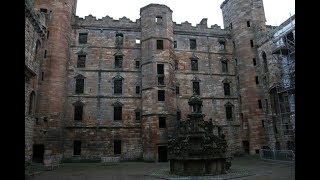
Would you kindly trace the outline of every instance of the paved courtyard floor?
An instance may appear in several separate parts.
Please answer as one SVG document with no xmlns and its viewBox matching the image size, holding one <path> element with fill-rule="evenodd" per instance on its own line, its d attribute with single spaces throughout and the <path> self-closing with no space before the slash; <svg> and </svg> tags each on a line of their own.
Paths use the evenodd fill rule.
<svg viewBox="0 0 320 180">
<path fill-rule="evenodd" d="M 295 180 L 295 164 L 291 163 L 270 161 L 264 161 L 252 156 L 248 156 L 244 157 L 239 157 L 234 159 L 228 174 L 219 176 L 185 177 L 170 175 L 169 172 L 169 163 L 156 163 L 134 162 L 122 162 L 117 164 L 103 165 L 99 163 L 62 163 L 59 168 L 52 171 L 44 171 L 33 176 L 30 180 L 155 180 L 166 179 L 175 180 L 190 179 L 195 180 L 208 179 L 221 180 L 226 179 L 249 180 Z"/>
</svg>

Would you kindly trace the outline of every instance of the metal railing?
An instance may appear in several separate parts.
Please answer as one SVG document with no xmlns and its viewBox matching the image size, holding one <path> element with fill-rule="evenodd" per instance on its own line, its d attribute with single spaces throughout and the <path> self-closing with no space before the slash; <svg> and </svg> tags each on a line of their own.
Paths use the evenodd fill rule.
<svg viewBox="0 0 320 180">
<path fill-rule="evenodd" d="M 295 155 L 293 151 L 291 150 L 280 150 L 264 149 L 260 149 L 259 155 L 260 153 L 260 159 L 268 160 L 283 161 L 294 162 L 295 160 Z"/>
</svg>

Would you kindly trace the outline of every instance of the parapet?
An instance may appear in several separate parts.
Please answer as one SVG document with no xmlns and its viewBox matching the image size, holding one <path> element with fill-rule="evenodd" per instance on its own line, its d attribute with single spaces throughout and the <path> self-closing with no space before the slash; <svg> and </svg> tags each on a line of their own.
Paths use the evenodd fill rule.
<svg viewBox="0 0 320 180">
<path fill-rule="evenodd" d="M 195 26 L 193 26 L 187 21 L 184 22 L 180 24 L 178 24 L 174 22 L 174 32 L 177 33 L 197 33 L 211 35 L 230 35 L 230 31 L 225 29 L 221 29 L 221 27 L 216 24 L 214 25 L 210 25 L 212 26 L 208 28 L 207 23 L 207 18 L 203 18 L 200 23 Z"/>
<path fill-rule="evenodd" d="M 149 8 L 150 7 L 164 8 L 168 9 L 171 13 L 173 12 L 168 6 L 160 4 L 152 4 L 154 3 L 147 5 L 141 8 L 140 9 L 140 14 L 141 16 L 141 12 L 145 9 Z"/>
<path fill-rule="evenodd" d="M 126 28 L 140 28 L 140 19 L 137 19 L 136 22 L 131 21 L 129 18 L 125 17 L 119 18 L 119 20 L 116 20 L 111 17 L 107 16 L 100 18 L 102 19 L 98 19 L 94 16 L 90 15 L 86 16 L 84 17 L 86 18 L 81 18 L 77 16 L 75 16 L 74 21 L 72 24 L 74 26 L 86 26 L 99 27 L 99 28 L 103 27 L 107 27 Z"/>
</svg>

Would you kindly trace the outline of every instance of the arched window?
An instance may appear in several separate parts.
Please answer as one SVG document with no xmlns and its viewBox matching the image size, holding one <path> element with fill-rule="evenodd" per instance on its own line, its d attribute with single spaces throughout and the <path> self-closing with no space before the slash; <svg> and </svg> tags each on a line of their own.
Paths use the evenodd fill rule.
<svg viewBox="0 0 320 180">
<path fill-rule="evenodd" d="M 263 64 L 264 72 L 268 72 L 268 69 L 267 58 L 266 54 L 263 50 L 262 54 Z"/>
<path fill-rule="evenodd" d="M 30 94 L 29 99 L 29 109 L 28 114 L 31 115 L 32 115 L 34 111 L 35 97 L 35 93 L 33 90 Z"/>
</svg>

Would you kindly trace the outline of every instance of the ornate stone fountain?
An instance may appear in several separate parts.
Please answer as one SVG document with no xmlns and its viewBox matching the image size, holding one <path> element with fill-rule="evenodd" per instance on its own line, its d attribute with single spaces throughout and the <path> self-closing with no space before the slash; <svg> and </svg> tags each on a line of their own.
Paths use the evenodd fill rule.
<svg viewBox="0 0 320 180">
<path fill-rule="evenodd" d="M 170 162 L 170 172 L 174 174 L 183 175 L 211 175 L 224 174 L 229 167 L 230 163 L 226 163 L 226 153 L 227 145 L 226 141 L 223 136 L 219 137 L 213 134 L 213 126 L 212 122 L 208 122 L 203 120 L 205 115 L 201 113 L 202 102 L 201 98 L 195 94 L 191 96 L 188 102 L 193 112 L 187 116 L 187 120 L 183 121 L 180 121 L 176 134 L 170 137 L 168 143 L 168 155 Z"/>
</svg>

